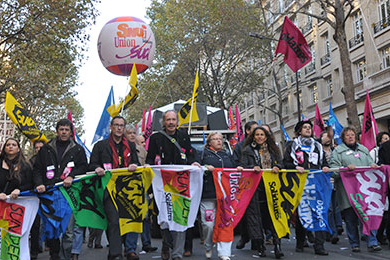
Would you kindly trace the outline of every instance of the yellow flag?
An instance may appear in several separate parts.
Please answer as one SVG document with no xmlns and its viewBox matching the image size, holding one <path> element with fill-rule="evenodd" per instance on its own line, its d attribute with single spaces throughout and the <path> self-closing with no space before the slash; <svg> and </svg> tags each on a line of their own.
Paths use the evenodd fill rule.
<svg viewBox="0 0 390 260">
<path fill-rule="evenodd" d="M 288 222 L 299 204 L 303 193 L 308 171 L 304 173 L 299 173 L 295 170 L 281 170 L 278 175 L 270 171 L 264 171 L 262 177 L 264 182 L 266 193 L 268 208 L 274 227 L 280 239 L 290 233 Z"/>
<path fill-rule="evenodd" d="M 194 85 L 192 97 L 182 106 L 178 113 L 179 119 L 179 126 L 183 124 L 191 122 L 195 122 L 199 120 L 199 119 L 196 107 L 196 102 L 198 94 L 199 80 L 198 75 L 198 71 L 197 71 Z M 191 115 L 192 112 L 192 117 Z"/>
<path fill-rule="evenodd" d="M 146 197 L 148 189 L 150 188 L 154 175 L 154 173 L 150 167 L 146 167 L 144 168 L 138 168 L 135 172 L 130 172 L 126 169 L 114 170 L 111 178 L 106 187 L 118 212 L 119 216 L 120 231 L 121 235 L 131 232 L 142 233 L 143 229 L 143 220 L 145 219 L 148 209 L 148 205 Z"/>
<path fill-rule="evenodd" d="M 40 132 L 32 118 L 28 114 L 26 110 L 21 106 L 11 94 L 7 91 L 6 95 L 5 110 L 8 116 L 24 135 L 25 135 L 33 142 L 37 140 L 42 140 L 48 143 L 48 141 L 44 134 Z"/>
<path fill-rule="evenodd" d="M 136 66 L 134 63 L 133 65 L 130 77 L 129 82 L 131 89 L 129 93 L 125 98 L 125 100 L 120 102 L 120 104 L 116 105 L 114 104 L 108 107 L 107 110 L 111 117 L 114 117 L 120 114 L 121 111 L 126 109 L 134 103 L 138 97 L 139 93 L 139 92 L 136 86 L 137 82 L 137 71 Z M 123 102 L 125 102 L 124 104 L 123 106 Z"/>
</svg>

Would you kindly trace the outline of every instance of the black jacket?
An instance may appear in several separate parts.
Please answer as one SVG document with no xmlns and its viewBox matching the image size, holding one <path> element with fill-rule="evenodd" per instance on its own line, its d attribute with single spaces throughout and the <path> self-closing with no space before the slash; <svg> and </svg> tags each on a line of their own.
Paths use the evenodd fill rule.
<svg viewBox="0 0 390 260">
<path fill-rule="evenodd" d="M 112 150 L 109 143 L 109 139 L 107 138 L 96 143 L 93 148 L 90 159 L 90 163 L 88 169 L 93 172 L 96 168 L 100 167 L 104 169 L 104 164 L 106 163 L 113 164 Z M 130 163 L 133 164 L 140 165 L 139 162 L 136 150 L 136 147 L 134 143 L 128 141 L 128 143 L 130 150 Z"/>
<path fill-rule="evenodd" d="M 206 147 L 199 155 L 201 165 L 211 165 L 217 168 L 234 168 L 234 164 L 231 156 L 223 150 L 217 152 L 212 150 Z M 205 171 L 203 180 L 203 184 L 202 199 L 216 199 L 216 192 L 212 172 L 208 171 Z"/>
<path fill-rule="evenodd" d="M 323 158 L 322 163 L 319 159 L 318 161 L 318 165 L 316 165 L 309 163 L 309 155 L 305 152 L 303 152 L 304 157 L 304 161 L 303 163 L 298 165 L 306 169 L 321 169 L 324 167 L 329 167 L 329 165 L 326 159 L 326 155 L 324 150 L 323 152 Z M 289 142 L 285 150 L 283 163 L 285 168 L 288 169 L 296 169 L 296 165 L 294 163 L 293 159 L 290 154 L 291 154 L 292 146 L 292 142 Z M 318 158 L 320 158 L 319 151 L 317 147 L 316 146 L 313 152 L 318 154 Z M 298 147 L 297 152 L 299 152 L 302 150 Z"/>
<path fill-rule="evenodd" d="M 233 160 L 235 164 L 235 166 L 239 166 L 241 162 L 242 151 L 244 143 L 245 140 L 238 142 L 235 147 L 233 151 Z"/>
<path fill-rule="evenodd" d="M 41 185 L 52 185 L 58 182 L 64 181 L 60 177 L 64 171 L 65 167 L 70 167 L 71 169 L 69 176 L 74 178 L 75 176 L 83 174 L 87 171 L 87 161 L 84 149 L 72 139 L 70 139 L 70 142 L 63 154 L 61 162 L 57 159 L 57 150 L 56 146 L 57 140 L 56 138 L 51 140 L 41 148 L 37 155 L 34 165 L 33 170 L 33 175 L 34 183 L 35 187 Z M 52 174 L 48 174 L 49 170 L 54 172 L 53 178 L 47 178 Z"/>
<path fill-rule="evenodd" d="M 29 190 L 33 188 L 32 170 L 30 164 L 26 162 L 22 165 L 20 172 L 21 181 L 20 181 L 16 179 L 9 179 L 9 170 L 5 169 L 1 167 L 0 172 L 0 193 L 4 193 L 8 195 L 13 191 L 13 190 L 18 189 L 21 191 Z M 2 166 L 3 160 L 0 160 L 0 166 Z"/>
<path fill-rule="evenodd" d="M 174 164 L 189 165 L 197 161 L 197 156 L 195 150 L 191 145 L 190 138 L 186 132 L 179 130 L 177 130 L 173 136 L 179 144 L 183 150 L 186 158 L 182 158 L 181 153 L 174 143 L 173 143 L 165 136 L 162 133 L 158 132 L 152 135 L 150 138 L 146 163 L 151 165 L 155 164 L 156 155 L 159 155 L 161 159 L 161 164 Z"/>
<path fill-rule="evenodd" d="M 390 165 L 390 141 L 388 141 L 384 143 L 379 147 L 379 151 L 378 155 L 379 159 L 378 164 L 383 164 Z"/>
</svg>

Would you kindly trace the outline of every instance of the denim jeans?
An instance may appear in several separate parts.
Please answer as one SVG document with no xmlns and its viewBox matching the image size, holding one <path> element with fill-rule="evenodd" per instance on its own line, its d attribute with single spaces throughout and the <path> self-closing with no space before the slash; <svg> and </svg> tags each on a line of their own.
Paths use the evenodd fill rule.
<svg viewBox="0 0 390 260">
<path fill-rule="evenodd" d="M 151 245 L 151 239 L 150 228 L 150 224 L 148 220 L 146 218 L 143 222 L 143 233 L 141 233 L 142 246 L 144 247 L 145 246 Z"/>
<path fill-rule="evenodd" d="M 136 252 L 137 246 L 138 237 L 139 233 L 131 232 L 125 235 L 126 237 L 125 242 L 125 246 L 126 254 L 130 253 L 131 252 Z"/>
<path fill-rule="evenodd" d="M 83 234 L 85 227 L 79 227 L 79 226 L 75 224 L 74 226 L 73 235 L 73 240 L 71 253 L 74 254 L 80 254 L 83 242 Z"/>
</svg>

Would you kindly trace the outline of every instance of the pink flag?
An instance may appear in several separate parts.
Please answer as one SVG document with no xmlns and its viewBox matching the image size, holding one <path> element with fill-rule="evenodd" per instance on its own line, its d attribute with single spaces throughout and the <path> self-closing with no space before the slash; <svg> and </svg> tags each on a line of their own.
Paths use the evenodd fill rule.
<svg viewBox="0 0 390 260">
<path fill-rule="evenodd" d="M 68 109 L 68 113 L 67 115 L 68 121 L 69 119 L 72 123 L 73 133 L 73 139 L 75 139 L 76 132 L 75 129 L 73 122 L 72 113 L 71 115 L 71 111 L 72 110 Z"/>
<path fill-rule="evenodd" d="M 322 119 L 321 114 L 319 110 L 318 104 L 316 104 L 316 110 L 314 126 L 313 128 L 314 136 L 318 138 L 320 135 L 325 129 L 325 127 Z"/>
<path fill-rule="evenodd" d="M 143 134 L 145 130 L 145 108 L 143 108 L 142 123 L 142 125 L 141 128 L 142 126 L 141 131 Z"/>
<path fill-rule="evenodd" d="M 366 91 L 366 98 L 364 114 L 363 123 L 363 127 L 361 139 L 361 144 L 365 146 L 369 151 L 373 149 L 376 145 L 376 137 L 378 133 L 378 131 L 375 119 L 373 115 L 368 89 Z"/>
<path fill-rule="evenodd" d="M 229 107 L 228 125 L 229 130 L 234 130 L 236 128 L 234 120 L 234 118 L 231 107 Z M 229 140 L 230 146 L 231 144 L 232 149 L 234 149 L 238 141 L 237 142 L 238 138 L 237 133 L 235 133 L 233 137 Z"/>
<path fill-rule="evenodd" d="M 279 53 L 285 54 L 284 59 L 285 63 L 290 67 L 293 72 L 295 72 L 304 66 L 312 60 L 310 49 L 303 34 L 286 15 L 283 25 L 279 40 L 277 47 L 275 51 L 275 56 Z"/>
<path fill-rule="evenodd" d="M 368 168 L 358 168 L 353 171 L 345 170 L 339 171 L 348 197 L 352 207 L 363 224 L 363 233 L 369 235 L 371 230 L 377 230 L 381 223 L 384 210 L 389 182 L 390 166 L 386 165 L 375 169 L 367 167 Z"/>
<path fill-rule="evenodd" d="M 239 109 L 237 104 L 236 107 L 236 123 L 237 131 L 238 141 L 240 141 L 244 140 L 244 134 L 242 128 L 240 114 Z"/>
<path fill-rule="evenodd" d="M 150 106 L 148 116 L 146 125 L 145 130 L 144 136 L 145 140 L 145 148 L 147 151 L 149 143 L 149 139 L 152 134 L 152 106 Z"/>
</svg>

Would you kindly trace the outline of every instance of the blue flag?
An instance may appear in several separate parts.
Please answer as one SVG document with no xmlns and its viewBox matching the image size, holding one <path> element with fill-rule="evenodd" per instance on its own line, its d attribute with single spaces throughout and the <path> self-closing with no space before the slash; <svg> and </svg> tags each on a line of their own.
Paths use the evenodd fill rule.
<svg viewBox="0 0 390 260">
<path fill-rule="evenodd" d="M 95 132 L 95 134 L 92 141 L 92 144 L 102 139 L 108 138 L 110 134 L 110 123 L 111 117 L 107 110 L 108 107 L 115 103 L 114 98 L 113 87 L 111 86 L 110 92 L 108 97 L 99 122 Z"/>
<path fill-rule="evenodd" d="M 307 177 L 301 201 L 298 207 L 298 211 L 301 222 L 304 228 L 310 231 L 326 231 L 332 233 L 331 229 L 328 222 L 328 211 L 331 198 L 332 190 L 332 186 L 330 182 L 330 177 L 332 176 L 332 172 L 325 173 L 323 172 L 317 172 L 315 173 L 309 173 Z"/>
<path fill-rule="evenodd" d="M 204 131 L 203 132 L 203 144 L 206 145 L 206 139 Z"/>
<path fill-rule="evenodd" d="M 76 142 L 83 147 L 88 161 L 88 163 L 91 155 L 91 152 L 80 138 L 77 134 L 76 132 Z"/>
<path fill-rule="evenodd" d="M 341 135 L 341 133 L 344 127 L 340 124 L 336 116 L 333 111 L 331 102 L 330 101 L 329 114 L 329 121 L 328 119 L 327 125 L 331 126 L 333 130 L 334 134 L 334 138 L 340 146 L 341 143 L 342 145 L 342 141 L 340 137 Z"/>
<path fill-rule="evenodd" d="M 286 141 L 290 141 L 291 140 L 286 131 L 283 125 L 281 123 L 281 127 L 285 137 Z"/>
<path fill-rule="evenodd" d="M 305 117 L 303 113 L 302 114 L 302 120 L 305 120 Z"/>
<path fill-rule="evenodd" d="M 258 122 L 258 126 L 261 126 L 261 120 L 259 118 Z"/>
</svg>

